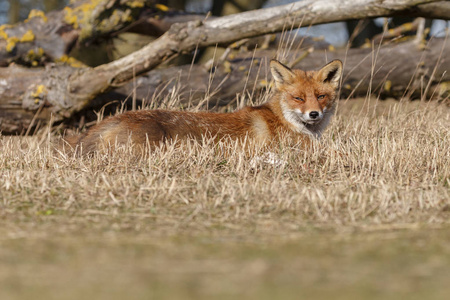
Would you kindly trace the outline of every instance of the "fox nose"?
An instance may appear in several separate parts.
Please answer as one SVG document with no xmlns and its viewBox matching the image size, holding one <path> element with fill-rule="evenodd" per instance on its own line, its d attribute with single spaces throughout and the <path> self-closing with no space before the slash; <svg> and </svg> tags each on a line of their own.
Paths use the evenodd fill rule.
<svg viewBox="0 0 450 300">
<path fill-rule="evenodd" d="M 313 111 L 309 113 L 309 115 L 311 119 L 315 119 L 319 116 L 319 112 L 315 111 Z"/>
</svg>

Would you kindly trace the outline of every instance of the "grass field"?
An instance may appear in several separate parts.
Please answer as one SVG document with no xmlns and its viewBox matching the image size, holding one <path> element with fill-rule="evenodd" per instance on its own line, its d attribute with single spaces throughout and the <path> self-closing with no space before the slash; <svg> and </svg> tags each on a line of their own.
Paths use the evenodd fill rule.
<svg viewBox="0 0 450 300">
<path fill-rule="evenodd" d="M 434 102 L 369 101 L 362 99 L 340 102 L 337 115 L 313 151 L 302 151 L 282 144 L 276 153 L 286 164 L 277 166 L 260 162 L 253 167 L 250 158 L 235 150 L 224 159 L 212 145 L 185 145 L 154 152 L 144 157 L 131 156 L 127 147 L 109 155 L 99 154 L 85 159 L 53 151 L 52 143 L 46 134 L 29 137 L 0 137 L 0 299 L 315 299 L 448 299 L 450 290 L 450 107 Z"/>
</svg>

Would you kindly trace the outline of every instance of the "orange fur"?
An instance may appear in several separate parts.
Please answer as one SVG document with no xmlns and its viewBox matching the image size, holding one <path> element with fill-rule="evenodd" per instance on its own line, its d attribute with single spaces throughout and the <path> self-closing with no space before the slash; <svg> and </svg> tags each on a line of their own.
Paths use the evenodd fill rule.
<svg viewBox="0 0 450 300">
<path fill-rule="evenodd" d="M 240 139 L 249 138 L 257 142 L 265 143 L 276 142 L 279 137 L 289 135 L 297 141 L 308 142 L 310 138 L 319 137 L 329 121 L 330 116 L 334 111 L 334 105 L 338 86 L 342 71 L 342 63 L 338 60 L 333 61 L 318 71 L 312 71 L 292 70 L 277 61 L 271 60 L 271 71 L 276 83 L 276 91 L 270 100 L 265 104 L 254 107 L 247 107 L 232 113 L 192 112 L 161 110 L 147 110 L 127 112 L 104 120 L 79 137 L 70 139 L 69 143 L 74 147 L 82 147 L 84 153 L 99 150 L 99 144 L 123 144 L 130 140 L 136 144 L 148 144 L 155 146 L 163 142 L 178 139 L 184 139 L 189 137 L 200 140 L 205 136 L 210 137 Z"/>
</svg>

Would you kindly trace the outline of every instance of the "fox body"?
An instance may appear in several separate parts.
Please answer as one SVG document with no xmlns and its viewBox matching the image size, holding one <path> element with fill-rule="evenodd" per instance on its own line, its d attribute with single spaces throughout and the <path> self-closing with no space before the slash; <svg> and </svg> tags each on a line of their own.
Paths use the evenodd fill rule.
<svg viewBox="0 0 450 300">
<path fill-rule="evenodd" d="M 337 91 L 342 72 L 342 61 L 334 60 L 317 71 L 292 70 L 274 59 L 270 64 L 271 72 L 275 82 L 275 93 L 269 101 L 259 106 L 251 107 L 245 107 L 232 113 L 190 112 L 163 110 L 144 110 L 127 112 L 107 119 L 94 126 L 84 134 L 69 141 L 72 146 L 79 147 L 85 152 L 91 152 L 97 150 L 101 144 L 112 145 L 125 143 L 129 141 L 142 145 L 149 144 L 154 146 L 166 141 L 193 138 L 199 140 L 205 137 L 240 139 L 250 138 L 258 142 L 267 143 L 275 141 L 282 136 L 288 135 L 299 141 L 305 141 L 319 137 L 329 122 L 334 110 Z"/>
</svg>

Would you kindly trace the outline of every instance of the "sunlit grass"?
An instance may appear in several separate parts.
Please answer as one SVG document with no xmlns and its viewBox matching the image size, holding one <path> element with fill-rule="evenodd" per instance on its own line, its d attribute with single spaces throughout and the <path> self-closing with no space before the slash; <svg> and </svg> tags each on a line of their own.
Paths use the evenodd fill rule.
<svg viewBox="0 0 450 300">
<path fill-rule="evenodd" d="M 97 153 L 90 157 L 80 157 L 58 149 L 58 137 L 44 133 L 31 137 L 0 137 L 0 210 L 1 222 L 0 281 L 2 298 L 78 299 L 86 294 L 97 299 L 149 298 L 173 298 L 243 297 L 253 299 L 291 298 L 299 293 L 319 299 L 358 297 L 374 300 L 378 294 L 389 300 L 401 296 L 439 298 L 446 292 L 438 288 L 448 276 L 448 239 L 450 196 L 450 108 L 435 102 L 404 102 L 361 100 L 340 101 L 337 115 L 319 142 L 307 152 L 283 143 L 272 150 L 284 164 L 275 165 L 253 160 L 253 156 L 233 148 L 233 144 L 198 143 L 192 142 L 171 145 L 137 156 L 128 145 L 109 153 Z M 418 288 L 414 283 L 418 275 L 424 283 Z M 264 155 L 264 149 L 256 150 L 256 155 Z"/>
</svg>

